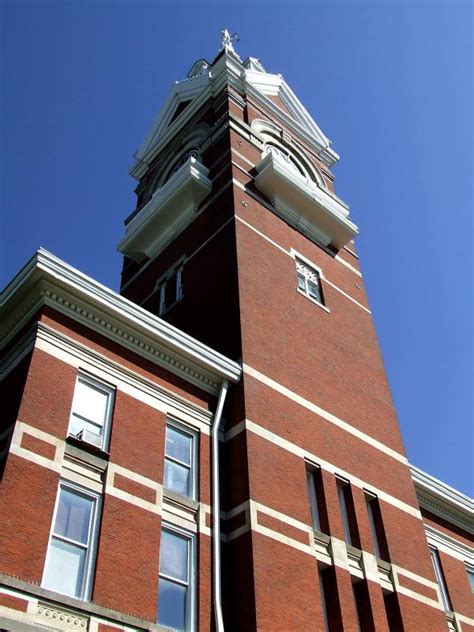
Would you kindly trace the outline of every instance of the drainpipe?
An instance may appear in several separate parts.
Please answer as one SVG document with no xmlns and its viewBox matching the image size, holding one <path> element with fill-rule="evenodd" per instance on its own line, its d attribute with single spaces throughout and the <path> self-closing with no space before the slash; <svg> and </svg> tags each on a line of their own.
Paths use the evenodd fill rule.
<svg viewBox="0 0 474 632">
<path fill-rule="evenodd" d="M 219 431 L 223 408 L 229 386 L 228 380 L 223 380 L 218 400 L 217 407 L 211 432 L 212 442 L 212 468 L 211 472 L 212 478 L 212 509 L 213 523 L 212 528 L 213 550 L 213 591 L 215 623 L 216 632 L 224 632 L 221 597 L 221 540 L 220 517 L 220 505 L 219 460 Z"/>
</svg>

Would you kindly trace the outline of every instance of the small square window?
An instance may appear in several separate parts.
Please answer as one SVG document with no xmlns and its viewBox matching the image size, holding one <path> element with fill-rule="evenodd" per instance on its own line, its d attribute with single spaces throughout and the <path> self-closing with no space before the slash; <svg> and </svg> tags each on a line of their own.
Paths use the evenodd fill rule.
<svg viewBox="0 0 474 632">
<path fill-rule="evenodd" d="M 167 272 L 165 276 L 160 279 L 157 283 L 156 288 L 158 295 L 158 315 L 161 316 L 180 300 L 182 299 L 183 295 L 182 276 L 183 278 L 183 263 L 174 267 Z"/>
<path fill-rule="evenodd" d="M 168 490 L 173 491 L 189 498 L 195 499 L 196 493 L 196 452 L 197 434 L 174 423 L 168 423 L 166 428 L 165 449 L 164 482 L 164 488 Z"/>
<path fill-rule="evenodd" d="M 300 259 L 296 258 L 297 284 L 298 290 L 307 296 L 320 304 L 324 304 L 319 272 Z"/>
<path fill-rule="evenodd" d="M 105 384 L 85 374 L 80 373 L 77 378 L 72 405 L 68 434 L 81 439 L 103 450 L 107 449 L 113 405 L 114 391 L 113 387 Z"/>
</svg>

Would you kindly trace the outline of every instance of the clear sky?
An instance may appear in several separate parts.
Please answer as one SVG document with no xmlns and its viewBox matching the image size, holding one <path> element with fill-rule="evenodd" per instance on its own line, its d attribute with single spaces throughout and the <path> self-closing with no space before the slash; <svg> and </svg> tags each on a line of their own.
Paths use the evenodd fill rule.
<svg viewBox="0 0 474 632">
<path fill-rule="evenodd" d="M 40 245 L 81 270 L 117 290 L 121 260 L 114 247 L 123 234 L 122 221 L 134 208 L 134 180 L 127 174 L 133 156 L 174 81 L 184 78 L 195 59 L 215 57 L 223 27 L 239 33 L 238 53 L 259 57 L 269 72 L 282 73 L 342 157 L 335 169 L 337 193 L 351 205 L 352 218 L 359 226 L 358 248 L 386 367 L 410 461 L 466 493 L 472 493 L 473 401 L 472 275 L 473 79 L 472 3 L 459 1 L 339 2 L 190 2 L 70 0 L 0 2 L 2 37 L 1 59 L 2 203 L 0 286 L 4 286 Z"/>
</svg>

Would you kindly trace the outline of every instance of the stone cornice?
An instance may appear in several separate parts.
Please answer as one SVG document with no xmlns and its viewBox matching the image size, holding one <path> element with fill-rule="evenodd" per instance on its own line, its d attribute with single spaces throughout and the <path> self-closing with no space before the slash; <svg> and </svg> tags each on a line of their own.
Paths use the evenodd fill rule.
<svg viewBox="0 0 474 632">
<path fill-rule="evenodd" d="M 126 234 L 118 245 L 118 250 L 122 253 L 136 261 L 141 261 L 146 257 L 153 258 L 167 246 L 179 234 L 192 222 L 199 204 L 208 194 L 213 186 L 208 177 L 208 170 L 197 158 L 191 157 L 172 176 L 163 186 L 157 189 L 147 204 L 138 211 L 126 226 Z"/>
<path fill-rule="evenodd" d="M 223 378 L 235 382 L 240 378 L 241 368 L 238 364 L 176 328 L 67 264 L 41 248 L 5 289 L 0 296 L 0 339 L 2 349 L 30 319 L 40 307 L 47 305 L 127 348 L 206 390 L 216 394 Z"/>
<path fill-rule="evenodd" d="M 293 92 L 284 79 L 280 76 L 248 69 L 233 55 L 224 53 L 200 75 L 175 84 L 167 100 L 160 111 L 145 140 L 135 154 L 136 160 L 129 173 L 137 179 L 141 179 L 156 156 L 167 144 L 193 117 L 208 99 L 217 97 L 226 86 L 232 86 L 243 98 L 247 95 L 266 108 L 269 113 L 279 118 L 287 128 L 304 139 L 326 166 L 332 166 L 340 157 L 330 147 L 330 142 Z M 171 123 L 172 117 L 179 103 L 187 100 L 193 100 L 180 116 Z M 277 106 L 268 96 L 279 95 L 290 114 Z"/>
<path fill-rule="evenodd" d="M 410 469 L 415 488 L 421 508 L 425 509 L 451 523 L 470 533 L 474 533 L 474 503 L 471 498 L 432 476 L 411 465 Z"/>
</svg>

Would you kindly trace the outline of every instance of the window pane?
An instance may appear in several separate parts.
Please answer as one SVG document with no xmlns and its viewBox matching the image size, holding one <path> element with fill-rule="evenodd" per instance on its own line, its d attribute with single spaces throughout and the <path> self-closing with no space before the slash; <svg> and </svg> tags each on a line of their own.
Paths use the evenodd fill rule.
<svg viewBox="0 0 474 632">
<path fill-rule="evenodd" d="M 69 434 L 73 435 L 77 435 L 81 430 L 86 429 L 102 437 L 104 428 L 102 426 L 88 422 L 79 417 L 77 417 L 73 414 L 71 418 L 69 430 Z"/>
<path fill-rule="evenodd" d="M 320 301 L 320 294 L 319 287 L 313 282 L 309 280 L 307 281 L 308 287 L 308 292 L 311 297 L 319 301 Z"/>
<path fill-rule="evenodd" d="M 163 530 L 161 535 L 160 558 L 160 573 L 162 573 L 183 581 L 188 581 L 188 558 L 189 540 L 174 533 Z"/>
<path fill-rule="evenodd" d="M 160 577 L 159 584 L 158 607 L 158 623 L 176 630 L 184 632 L 186 625 L 186 604 L 187 588 L 173 583 Z"/>
<path fill-rule="evenodd" d="M 165 294 L 164 301 L 164 309 L 168 308 L 171 305 L 176 301 L 176 276 L 174 273 L 173 276 L 166 281 L 165 290 L 164 289 Z"/>
<path fill-rule="evenodd" d="M 171 461 L 165 460 L 164 485 L 166 489 L 171 490 L 188 497 L 191 495 L 190 488 L 190 470 L 187 468 Z"/>
<path fill-rule="evenodd" d="M 168 426 L 166 429 L 166 455 L 170 456 L 191 466 L 191 449 L 192 437 L 189 435 L 179 431 L 172 427 Z"/>
<path fill-rule="evenodd" d="M 70 596 L 81 597 L 83 583 L 86 552 L 85 550 L 74 545 L 57 540 L 53 538 L 48 553 L 46 570 L 43 585 L 48 588 Z"/>
<path fill-rule="evenodd" d="M 298 286 L 301 290 L 306 291 L 305 277 L 301 274 L 298 274 L 297 276 L 298 282 Z"/>
<path fill-rule="evenodd" d="M 72 492 L 66 489 L 61 489 L 59 502 L 54 529 L 54 533 L 87 545 L 89 526 L 92 512 L 93 500 Z"/>
<path fill-rule="evenodd" d="M 73 412 L 99 425 L 103 425 L 106 417 L 108 397 L 108 393 L 96 388 L 90 384 L 80 380 L 77 382 L 73 404 Z"/>
</svg>

